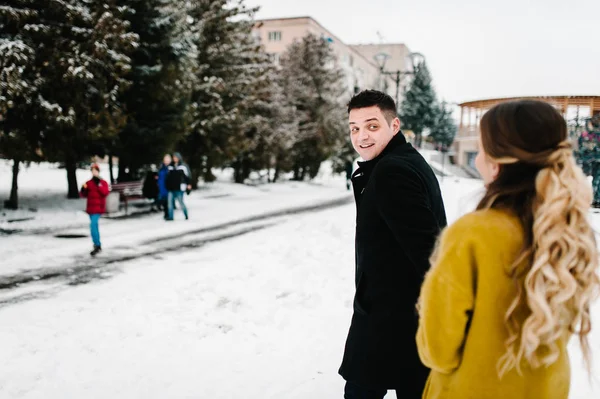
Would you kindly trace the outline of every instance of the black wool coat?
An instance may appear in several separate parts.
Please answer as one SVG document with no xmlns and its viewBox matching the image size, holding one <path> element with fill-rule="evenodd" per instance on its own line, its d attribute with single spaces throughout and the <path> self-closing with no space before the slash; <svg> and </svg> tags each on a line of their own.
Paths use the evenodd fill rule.
<svg viewBox="0 0 600 399">
<path fill-rule="evenodd" d="M 352 178 L 357 208 L 355 247 L 356 291 L 354 301 L 354 311 L 348 335 L 342 364 L 339 373 L 347 380 L 366 387 L 393 389 L 399 389 L 404 398 L 420 398 L 429 372 L 419 359 L 415 339 L 418 322 L 418 316 L 415 308 L 424 276 L 429 268 L 429 259 L 440 231 L 446 226 L 446 215 L 438 180 L 429 165 L 415 148 L 407 142 L 400 131 L 390 142 L 381 154 L 375 159 L 360 163 Z"/>
</svg>

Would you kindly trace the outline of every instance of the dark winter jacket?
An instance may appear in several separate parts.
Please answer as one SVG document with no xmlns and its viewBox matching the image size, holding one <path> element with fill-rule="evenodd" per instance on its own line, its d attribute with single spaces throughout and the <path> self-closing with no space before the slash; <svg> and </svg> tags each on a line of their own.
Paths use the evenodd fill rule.
<svg viewBox="0 0 600 399">
<path fill-rule="evenodd" d="M 87 198 L 86 212 L 89 214 L 102 214 L 106 212 L 106 198 L 109 193 L 109 184 L 105 180 L 94 177 L 82 186 L 80 194 L 83 197 Z"/>
<path fill-rule="evenodd" d="M 158 181 L 159 197 L 162 198 L 166 198 L 168 194 L 168 190 L 166 184 L 167 177 L 169 170 L 169 166 L 162 164 L 161 167 L 158 172 Z"/>
<path fill-rule="evenodd" d="M 150 199 L 156 199 L 159 194 L 159 190 L 157 180 L 158 182 L 158 173 L 153 171 L 148 171 L 144 180 L 143 185 L 142 191 L 145 198 Z"/>
<path fill-rule="evenodd" d="M 168 191 L 186 191 L 187 187 L 191 180 L 190 177 L 190 173 L 189 169 L 187 165 L 183 163 L 177 163 L 179 164 L 172 163 L 168 168 L 168 173 L 166 179 L 166 187 Z"/>
<path fill-rule="evenodd" d="M 425 160 L 405 139 L 402 133 L 398 133 L 378 157 L 366 162 L 359 162 L 359 168 L 354 173 L 352 179 L 357 208 L 355 247 L 356 273 L 356 290 L 353 316 L 347 339 L 343 361 L 339 372 L 347 380 L 366 387 L 393 389 L 399 389 L 404 393 L 401 398 L 420 398 L 429 372 L 420 362 L 415 341 L 418 319 L 415 307 L 424 276 L 429 267 L 429 258 L 441 229 L 446 226 L 446 216 L 438 180 Z"/>
</svg>

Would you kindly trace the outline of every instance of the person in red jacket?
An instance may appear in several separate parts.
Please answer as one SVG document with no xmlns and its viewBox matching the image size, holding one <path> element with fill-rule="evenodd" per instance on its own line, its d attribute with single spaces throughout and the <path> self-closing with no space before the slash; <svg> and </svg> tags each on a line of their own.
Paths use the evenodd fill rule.
<svg viewBox="0 0 600 399">
<path fill-rule="evenodd" d="M 106 210 L 106 198 L 109 193 L 109 184 L 99 176 L 100 170 L 98 164 L 92 164 L 91 169 L 93 175 L 92 179 L 85 183 L 81 189 L 81 196 L 87 198 L 86 212 L 89 214 L 91 223 L 90 224 L 91 234 L 94 246 L 93 250 L 90 254 L 94 256 L 102 250 L 101 246 L 99 228 L 99 220 L 101 216 Z"/>
</svg>

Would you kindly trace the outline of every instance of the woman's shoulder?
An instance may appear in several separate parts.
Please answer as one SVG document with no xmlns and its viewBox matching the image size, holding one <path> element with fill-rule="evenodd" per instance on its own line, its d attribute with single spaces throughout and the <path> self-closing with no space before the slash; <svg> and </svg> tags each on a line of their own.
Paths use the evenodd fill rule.
<svg viewBox="0 0 600 399">
<path fill-rule="evenodd" d="M 522 238 L 522 225 L 518 217 L 509 211 L 494 209 L 484 209 L 471 212 L 461 217 L 449 226 L 444 233 L 447 236 L 471 237 L 475 239 L 483 239 Z"/>
</svg>

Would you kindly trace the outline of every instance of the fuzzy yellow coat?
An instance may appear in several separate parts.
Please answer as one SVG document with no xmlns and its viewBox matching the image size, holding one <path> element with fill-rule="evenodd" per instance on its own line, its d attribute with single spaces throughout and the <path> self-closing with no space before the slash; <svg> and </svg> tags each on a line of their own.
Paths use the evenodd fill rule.
<svg viewBox="0 0 600 399">
<path fill-rule="evenodd" d="M 515 284 L 506 272 L 518 255 L 523 244 L 524 234 L 518 219 L 510 214 L 496 210 L 484 210 L 469 214 L 461 218 L 444 232 L 434 257 L 434 262 L 424 282 L 419 303 L 420 322 L 417 334 L 417 343 L 421 361 L 432 370 L 422 398 L 431 399 L 568 399 L 570 376 L 570 368 L 566 348 L 567 338 L 558 343 L 560 354 L 559 360 L 548 368 L 533 369 L 524 364 L 520 376 L 514 369 L 499 379 L 497 372 L 497 361 L 505 352 L 504 343 L 508 336 L 504 321 L 505 312 L 516 295 Z M 520 314 L 518 319 L 524 319 L 526 315 Z"/>
</svg>

